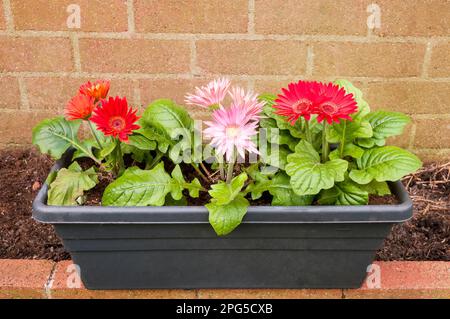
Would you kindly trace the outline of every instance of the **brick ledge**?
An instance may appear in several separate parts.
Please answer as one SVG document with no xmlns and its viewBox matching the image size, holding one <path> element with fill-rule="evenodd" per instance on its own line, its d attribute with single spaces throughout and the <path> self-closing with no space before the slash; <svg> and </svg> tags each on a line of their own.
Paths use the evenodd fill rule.
<svg viewBox="0 0 450 319">
<path fill-rule="evenodd" d="M 252 298 L 265 298 L 282 299 L 286 298 L 299 299 L 322 298 L 330 299 L 353 298 L 441 298 L 450 299 L 450 262 L 375 262 L 369 272 L 368 278 L 361 289 L 217 289 L 180 290 L 182 289 L 136 290 L 93 291 L 82 288 L 69 288 L 81 286 L 79 279 L 75 274 L 74 267 L 71 261 L 66 261 L 57 263 L 45 260 L 18 260 L 0 259 L 0 299 L 19 298 L 144 298 L 162 299 L 167 298 L 190 299 L 221 298 L 227 299 Z"/>
</svg>

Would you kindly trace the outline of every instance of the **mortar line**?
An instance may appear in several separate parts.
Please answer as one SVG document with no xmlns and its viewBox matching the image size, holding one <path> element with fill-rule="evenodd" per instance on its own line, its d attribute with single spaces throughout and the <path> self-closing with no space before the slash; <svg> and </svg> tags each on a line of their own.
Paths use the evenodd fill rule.
<svg viewBox="0 0 450 319">
<path fill-rule="evenodd" d="M 412 126 L 410 134 L 408 143 L 408 147 L 409 149 L 413 149 L 414 147 L 414 145 L 416 134 L 417 125 L 414 123 Z"/>
<path fill-rule="evenodd" d="M 422 75 L 420 75 L 424 78 L 428 78 L 429 76 L 429 66 L 431 63 L 431 58 L 433 45 L 431 41 L 427 43 L 427 44 L 424 56 L 424 61 L 422 67 Z"/>
<path fill-rule="evenodd" d="M 140 109 L 142 105 L 141 98 L 140 83 L 138 80 L 134 79 L 133 82 L 133 94 L 134 102 Z"/>
<path fill-rule="evenodd" d="M 3 0 L 3 6 L 4 16 L 6 24 L 6 32 L 7 34 L 15 32 L 14 31 L 14 18 L 12 12 L 10 1 L 11 0 Z"/>
<path fill-rule="evenodd" d="M 307 76 L 311 76 L 313 75 L 314 61 L 314 52 L 313 45 L 309 44 L 307 48 L 306 67 L 305 75 Z"/>
<path fill-rule="evenodd" d="M 135 24 L 134 5 L 133 0 L 127 0 L 127 10 L 128 28 L 128 33 L 130 34 L 134 34 L 135 32 Z"/>
<path fill-rule="evenodd" d="M 44 292 L 47 298 L 48 299 L 52 299 L 52 296 L 51 291 L 54 280 L 54 277 L 56 273 L 57 262 L 54 262 L 53 266 L 51 270 L 48 278 L 45 284 L 44 285 Z"/>
<path fill-rule="evenodd" d="M 20 109 L 23 110 L 30 110 L 30 108 L 28 96 L 28 92 L 26 84 L 23 77 L 17 77 L 17 81 L 18 81 L 20 97 L 21 105 Z"/>
<path fill-rule="evenodd" d="M 255 34 L 255 0 L 249 0 L 248 3 L 248 23 L 247 30 L 248 34 Z"/>
<path fill-rule="evenodd" d="M 70 36 L 71 41 L 72 45 L 73 61 L 75 68 L 76 71 L 78 72 L 82 72 L 81 63 L 81 58 L 79 45 L 79 41 L 77 35 L 74 33 L 73 32 Z"/>
<path fill-rule="evenodd" d="M 193 40 L 189 42 L 190 48 L 190 71 L 192 75 L 193 76 L 200 75 L 201 71 L 200 73 L 197 66 L 197 51 L 196 42 L 197 41 Z"/>
</svg>

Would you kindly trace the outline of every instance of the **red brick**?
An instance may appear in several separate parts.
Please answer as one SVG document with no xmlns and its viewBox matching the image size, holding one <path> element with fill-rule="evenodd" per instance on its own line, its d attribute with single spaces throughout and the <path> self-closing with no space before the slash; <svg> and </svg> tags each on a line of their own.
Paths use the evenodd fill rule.
<svg viewBox="0 0 450 319">
<path fill-rule="evenodd" d="M 190 60 L 190 48 L 188 43 L 183 41 L 152 40 L 132 39 L 80 39 L 81 64 L 83 71 L 100 72 L 147 73 L 178 73 L 189 72 Z"/>
<path fill-rule="evenodd" d="M 32 128 L 41 121 L 46 118 L 50 118 L 59 115 L 55 113 L 35 112 L 17 111 L 15 112 L 0 112 L 0 144 L 30 144 L 31 142 L 32 131 L 31 128 Z"/>
<path fill-rule="evenodd" d="M 70 98 L 77 94 L 80 86 L 82 84 L 89 80 L 92 81 L 96 79 L 82 78 L 75 78 L 65 77 L 55 78 L 27 78 L 25 81 L 27 89 L 30 108 L 38 110 L 50 110 L 62 112 Z M 126 96 L 129 102 L 135 105 L 134 96 L 133 84 L 132 80 L 121 80 L 113 79 L 111 82 L 110 96 Z"/>
<path fill-rule="evenodd" d="M 54 263 L 50 261 L 42 260 L 20 260 L 0 259 L 0 299 L 19 298 L 45 298 L 45 286 L 50 276 Z"/>
<path fill-rule="evenodd" d="M 406 2 L 403 0 L 379 0 L 375 2 L 380 6 L 381 12 L 381 30 L 375 29 L 378 34 L 382 36 L 450 36 L 450 2 L 443 0 L 409 0 Z M 373 3 L 370 0 L 366 3 Z"/>
<path fill-rule="evenodd" d="M 339 1 L 327 0 L 306 1 L 290 0 L 259 0 L 255 2 L 255 28 L 257 33 L 272 34 L 311 34 L 340 35 L 365 35 L 367 32 L 366 21 L 367 17 L 366 6 L 362 1 L 344 0 Z"/>
<path fill-rule="evenodd" d="M 313 74 L 321 76 L 358 76 L 381 77 L 412 77 L 421 75 L 425 51 L 425 46 L 421 44 L 403 43 L 318 43 L 314 45 L 314 67 Z"/>
<path fill-rule="evenodd" d="M 127 8 L 126 1 L 120 0 L 105 1 L 99 0 L 79 0 L 75 1 L 69 0 L 56 0 L 51 1 L 45 0 L 11 0 L 11 7 L 14 18 L 15 28 L 19 30 L 40 30 L 59 31 L 70 30 L 79 31 L 116 32 L 127 31 L 128 27 Z M 67 18 L 72 14 L 67 11 L 70 4 L 76 4 L 80 6 L 80 12 L 81 18 L 80 29 L 72 29 L 67 27 Z"/>
<path fill-rule="evenodd" d="M 342 296 L 342 291 L 339 289 L 206 289 L 197 291 L 200 299 L 340 299 Z"/>
<path fill-rule="evenodd" d="M 444 43 L 433 47 L 431 57 L 431 62 L 429 71 L 429 75 L 433 77 L 450 77 L 450 42 L 448 43 Z"/>
<path fill-rule="evenodd" d="M 450 119 L 441 119 L 437 115 L 435 119 L 420 119 L 416 120 L 416 131 L 414 145 L 417 148 L 449 148 L 450 142 Z"/>
<path fill-rule="evenodd" d="M 181 0 L 167 0 L 163 1 L 157 0 L 137 0 L 134 5 L 135 9 L 136 27 L 139 32 L 172 33 L 246 33 L 248 22 L 248 0 L 243 0 L 224 1 L 220 0 L 199 0 L 193 1 Z"/>
<path fill-rule="evenodd" d="M 209 41 L 205 40 L 197 42 L 197 55 L 199 67 L 207 74 L 250 74 L 254 75 L 261 74 L 299 75 L 304 73 L 306 68 L 306 45 L 298 41 L 273 41 L 269 40 L 261 41 L 245 41 L 241 40 L 237 41 L 230 40 L 216 41 Z"/>
<path fill-rule="evenodd" d="M 5 19 L 4 10 L 2 5 L 0 5 L 0 29 L 6 29 L 6 23 Z"/>
<path fill-rule="evenodd" d="M 366 91 L 365 97 L 372 109 L 380 109 L 404 112 L 408 114 L 441 114 L 450 113 L 450 83 L 438 82 L 413 82 L 409 81 L 405 82 L 393 82 L 369 82 Z"/>
<path fill-rule="evenodd" d="M 0 72 L 21 72 L 25 71 L 32 72 L 44 72 L 73 71 L 72 52 L 72 47 L 69 39 L 61 38 L 39 38 L 35 37 L 25 38 L 15 38 L 2 36 L 0 39 Z"/>
<path fill-rule="evenodd" d="M 18 80 L 16 78 L 8 77 L 0 77 L 0 92 L 2 92 L 2 96 L 0 100 L 0 109 L 18 109 L 21 104 L 21 100 Z"/>
<path fill-rule="evenodd" d="M 75 269 L 72 265 L 72 261 L 65 261 L 58 263 L 55 269 L 53 282 L 50 288 L 50 294 L 52 298 L 85 299 L 129 299 L 133 298 L 141 299 L 145 298 L 150 299 L 192 299 L 196 297 L 196 294 L 194 290 L 171 289 L 135 290 L 89 290 L 85 289 L 81 282 L 75 273 Z M 77 284 L 81 283 L 81 288 L 69 287 Z"/>
</svg>

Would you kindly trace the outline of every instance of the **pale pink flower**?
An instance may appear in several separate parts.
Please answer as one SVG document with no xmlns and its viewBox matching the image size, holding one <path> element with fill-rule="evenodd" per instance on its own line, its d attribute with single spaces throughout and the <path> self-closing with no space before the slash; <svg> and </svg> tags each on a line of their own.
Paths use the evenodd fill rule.
<svg viewBox="0 0 450 319">
<path fill-rule="evenodd" d="M 232 99 L 232 105 L 238 106 L 245 110 L 250 120 L 258 120 L 261 118 L 260 114 L 264 105 L 264 103 L 258 101 L 258 95 L 253 93 L 252 91 L 245 92 L 244 88 L 238 87 L 232 87 L 229 93 Z"/>
<path fill-rule="evenodd" d="M 208 108 L 213 105 L 218 105 L 220 106 L 228 91 L 230 84 L 230 80 L 226 78 L 220 78 L 210 82 L 205 86 L 195 88 L 195 94 L 186 94 L 185 99 L 186 104 L 191 105 L 196 105 L 201 107 Z"/>
<path fill-rule="evenodd" d="M 214 111 L 212 115 L 213 121 L 206 121 L 205 124 L 209 127 L 204 130 L 205 137 L 212 139 L 210 143 L 220 155 L 225 155 L 228 162 L 230 161 L 235 149 L 243 159 L 245 156 L 245 151 L 252 153 L 260 154 L 251 138 L 257 134 L 258 120 L 251 120 L 246 110 L 240 105 L 233 105 L 228 108 L 224 108 L 222 107 Z"/>
</svg>

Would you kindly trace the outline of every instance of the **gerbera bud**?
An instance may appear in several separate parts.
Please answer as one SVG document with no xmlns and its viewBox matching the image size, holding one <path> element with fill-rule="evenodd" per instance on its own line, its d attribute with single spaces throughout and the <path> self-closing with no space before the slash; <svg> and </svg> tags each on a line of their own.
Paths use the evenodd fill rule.
<svg viewBox="0 0 450 319">
<path fill-rule="evenodd" d="M 78 93 L 92 97 L 97 101 L 101 100 L 106 98 L 109 92 L 110 86 L 110 81 L 106 80 L 98 80 L 93 83 L 89 81 L 81 86 Z"/>
<path fill-rule="evenodd" d="M 80 94 L 72 98 L 68 103 L 65 109 L 64 113 L 67 120 L 79 120 L 77 119 L 87 120 L 91 115 L 95 107 L 95 101 L 92 97 Z"/>
<path fill-rule="evenodd" d="M 113 98 L 111 97 L 107 100 L 103 100 L 101 104 L 95 110 L 94 115 L 89 119 L 96 124 L 97 128 L 107 136 L 112 136 L 124 142 L 128 142 L 128 136 L 132 134 L 134 130 L 136 130 L 141 127 L 135 124 L 140 117 L 136 116 L 137 111 L 128 106 L 126 98 L 117 97 Z"/>
</svg>

